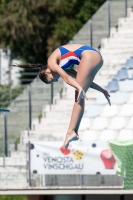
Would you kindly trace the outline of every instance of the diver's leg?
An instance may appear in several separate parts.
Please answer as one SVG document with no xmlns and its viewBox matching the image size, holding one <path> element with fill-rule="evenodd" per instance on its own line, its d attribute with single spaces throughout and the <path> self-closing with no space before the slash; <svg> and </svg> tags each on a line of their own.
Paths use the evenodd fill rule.
<svg viewBox="0 0 133 200">
<path fill-rule="evenodd" d="M 78 67 L 76 80 L 79 84 L 84 90 L 86 92 L 90 86 L 98 70 L 97 71 L 98 67 L 100 69 L 103 63 L 101 58 L 99 54 L 95 52 L 91 52 L 91 56 L 83 56 L 82 60 L 81 61 L 79 66 Z M 73 108 L 70 122 L 66 136 L 64 143 L 64 146 L 68 147 L 68 142 L 72 139 L 74 138 L 74 140 L 78 139 L 77 136 L 77 132 L 75 131 L 78 131 L 79 125 L 81 121 L 84 111 L 84 99 L 83 99 L 79 102 L 81 103 L 77 103 L 77 101 L 75 101 Z"/>
</svg>

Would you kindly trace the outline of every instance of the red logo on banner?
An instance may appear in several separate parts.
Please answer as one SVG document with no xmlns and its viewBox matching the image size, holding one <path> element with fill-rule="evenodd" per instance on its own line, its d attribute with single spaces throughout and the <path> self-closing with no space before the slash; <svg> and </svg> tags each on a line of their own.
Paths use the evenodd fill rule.
<svg viewBox="0 0 133 200">
<path fill-rule="evenodd" d="M 66 155 L 70 154 L 70 149 L 66 149 L 64 148 L 66 147 L 62 146 L 61 145 L 60 150 L 64 155 Z"/>
<path fill-rule="evenodd" d="M 101 158 L 103 162 L 106 169 L 114 169 L 115 164 L 116 162 L 111 151 L 112 150 L 107 149 L 105 150 L 103 150 L 100 155 Z"/>
</svg>

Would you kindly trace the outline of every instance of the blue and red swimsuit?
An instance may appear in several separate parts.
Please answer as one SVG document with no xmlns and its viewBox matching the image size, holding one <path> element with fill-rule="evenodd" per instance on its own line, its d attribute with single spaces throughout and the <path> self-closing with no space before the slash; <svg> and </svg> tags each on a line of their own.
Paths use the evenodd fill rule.
<svg viewBox="0 0 133 200">
<path fill-rule="evenodd" d="M 85 45 L 83 46 L 82 46 L 76 50 L 74 51 L 70 51 L 62 46 L 59 47 L 59 49 L 61 53 L 61 58 L 60 67 L 64 70 L 68 70 L 74 68 L 74 65 L 79 65 L 81 59 L 81 55 L 83 51 L 88 50 L 90 50 L 98 52 L 100 55 L 102 57 L 100 53 L 95 49 L 89 46 Z"/>
</svg>

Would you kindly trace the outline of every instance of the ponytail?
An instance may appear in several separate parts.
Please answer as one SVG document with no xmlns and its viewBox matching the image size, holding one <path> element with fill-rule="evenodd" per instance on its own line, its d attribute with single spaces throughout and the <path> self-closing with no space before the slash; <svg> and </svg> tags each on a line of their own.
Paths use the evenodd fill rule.
<svg viewBox="0 0 133 200">
<path fill-rule="evenodd" d="M 25 64 L 16 64 L 10 65 L 10 66 L 22 68 L 26 69 L 37 68 L 39 69 L 39 77 L 44 83 L 48 83 L 46 76 L 44 72 L 48 67 L 46 66 L 48 65 L 38 64 L 32 64 L 29 63 Z"/>
<path fill-rule="evenodd" d="M 44 69 L 44 71 L 47 67 L 45 65 L 39 64 L 34 64 L 29 63 L 25 64 L 14 64 L 10 65 L 10 66 L 22 68 L 26 69 L 31 68 L 35 68 Z"/>
</svg>

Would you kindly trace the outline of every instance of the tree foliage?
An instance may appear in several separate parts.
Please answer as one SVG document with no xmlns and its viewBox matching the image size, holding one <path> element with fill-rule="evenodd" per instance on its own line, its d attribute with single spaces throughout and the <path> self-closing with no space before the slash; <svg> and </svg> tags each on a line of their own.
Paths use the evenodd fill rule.
<svg viewBox="0 0 133 200">
<path fill-rule="evenodd" d="M 13 196 L 7 195 L 9 196 L 0 196 L 0 200 L 28 200 L 26 196 Z"/>
<path fill-rule="evenodd" d="M 36 63 L 34 62 L 42 63 L 46 63 L 47 58 L 53 50 L 59 46 L 64 44 L 68 42 L 76 33 L 88 19 L 92 16 L 105 0 L 69 0 L 7 0 L 0 0 L 0 36 L 0 43 L 3 48 L 7 45 L 10 45 L 12 52 L 12 58 L 21 57 L 27 62 Z"/>
<path fill-rule="evenodd" d="M 0 89 L 0 107 L 3 108 L 7 108 L 5 107 L 9 106 L 10 102 L 10 87 L 11 86 L 5 85 L 2 86 L 1 84 Z M 14 100 L 21 92 L 22 94 L 23 88 L 19 87 L 21 88 L 15 87 L 17 88 L 13 88 L 12 91 L 12 100 Z"/>
</svg>

